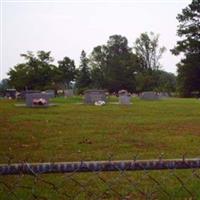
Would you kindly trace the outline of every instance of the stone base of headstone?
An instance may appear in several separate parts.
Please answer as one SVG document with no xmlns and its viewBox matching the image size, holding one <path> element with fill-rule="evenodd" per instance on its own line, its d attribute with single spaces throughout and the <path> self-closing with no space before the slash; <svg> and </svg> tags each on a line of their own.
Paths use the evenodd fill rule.
<svg viewBox="0 0 200 200">
<path fill-rule="evenodd" d="M 27 106 L 25 103 L 19 103 L 14 105 L 16 106 L 14 107 L 20 107 L 33 108 L 46 108 L 58 106 L 58 104 L 53 103 L 49 103 L 48 106 L 42 107 L 40 106 L 28 107 Z"/>
</svg>

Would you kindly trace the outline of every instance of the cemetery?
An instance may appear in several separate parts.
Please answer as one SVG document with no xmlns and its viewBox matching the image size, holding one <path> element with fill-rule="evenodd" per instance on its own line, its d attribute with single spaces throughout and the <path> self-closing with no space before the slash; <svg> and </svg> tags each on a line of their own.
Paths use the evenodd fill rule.
<svg viewBox="0 0 200 200">
<path fill-rule="evenodd" d="M 60 200 L 64 199 L 75 200 L 168 200 L 193 200 L 200 199 L 200 159 L 199 155 L 200 131 L 200 0 L 183 1 L 164 3 L 160 0 L 145 2 L 124 1 L 112 2 L 70 2 L 64 1 L 56 3 L 48 1 L 42 2 L 42 6 L 37 2 L 29 4 L 22 0 L 19 7 L 15 2 L 8 3 L 4 0 L 1 4 L 1 8 L 5 31 L 1 34 L 2 44 L 0 78 L 0 200 L 29 199 Z"/>
<path fill-rule="evenodd" d="M 85 96 L 57 97 L 50 99 L 47 93 L 32 93 L 27 95 L 26 106 L 19 108 L 15 106 L 20 100 L 0 99 L 0 112 L 4 114 L 0 116 L 0 131 L 1 135 L 0 146 L 0 163 L 7 162 L 7 155 L 12 163 L 19 162 L 44 162 L 49 161 L 53 162 L 89 160 L 107 160 L 111 158 L 117 160 L 125 159 L 130 161 L 135 155 L 142 159 L 156 158 L 161 153 L 167 158 L 179 157 L 184 151 L 194 157 L 198 156 L 198 147 L 200 140 L 198 136 L 200 133 L 200 125 L 199 121 L 200 113 L 200 101 L 196 99 L 167 98 L 157 101 L 150 101 L 142 100 L 138 97 L 130 98 L 126 91 L 120 91 L 118 96 L 113 96 L 105 97 L 104 91 L 93 91 L 86 92 L 86 100 Z M 90 106 L 85 102 L 87 99 L 90 105 L 94 105 L 93 102 L 102 98 L 106 102 L 105 106 Z M 45 176 L 58 185 L 56 175 Z M 59 106 L 46 108 L 48 103 L 59 104 Z M 40 109 L 28 109 L 29 105 L 31 107 L 40 107 Z M 91 100 L 89 94 L 94 94 L 95 98 Z M 85 176 L 81 175 L 78 179 L 85 180 Z M 130 106 L 120 106 L 125 104 Z M 174 185 L 172 183 L 169 187 Z"/>
<path fill-rule="evenodd" d="M 13 156 L 14 161 L 22 160 L 28 158 L 31 162 L 36 162 L 42 159 L 50 158 L 55 161 L 61 161 L 67 153 L 69 161 L 78 160 L 82 158 L 87 159 L 107 159 L 108 153 L 114 153 L 117 159 L 130 159 L 135 152 L 139 152 L 141 158 L 154 158 L 159 152 L 163 152 L 167 157 L 177 157 L 182 153 L 183 149 L 193 156 L 197 156 L 200 130 L 199 118 L 200 114 L 200 101 L 197 99 L 189 99 L 169 98 L 158 101 L 146 101 L 142 100 L 138 97 L 131 98 L 129 107 L 111 103 L 114 102 L 124 101 L 115 96 L 109 96 L 106 105 L 101 107 L 97 106 L 86 106 L 84 96 L 74 96 L 66 99 L 63 97 L 58 97 L 51 99 L 45 94 L 40 95 L 36 94 L 29 94 L 26 101 L 27 106 L 42 106 L 38 104 L 44 104 L 44 109 L 29 109 L 25 107 L 18 108 L 14 105 L 18 103 L 18 100 L 0 99 L 0 110 L 3 115 L 0 115 L 0 130 L 2 139 L 0 141 L 0 150 Z M 88 144 L 79 145 L 79 143 L 84 137 L 89 138 L 92 144 Z M 59 106 L 46 108 L 45 107 L 48 103 L 59 104 Z M 54 145 L 54 154 L 51 148 L 45 149 L 50 145 Z M 37 99 L 39 97 L 37 101 L 33 104 L 33 99 Z M 0 156 L 1 162 L 5 159 Z M 11 151 L 6 147 L 11 146 Z M 41 100 L 41 96 L 46 102 Z M 9 137 L 5 136 L 9 133 Z M 124 103 L 127 104 L 127 99 Z"/>
</svg>

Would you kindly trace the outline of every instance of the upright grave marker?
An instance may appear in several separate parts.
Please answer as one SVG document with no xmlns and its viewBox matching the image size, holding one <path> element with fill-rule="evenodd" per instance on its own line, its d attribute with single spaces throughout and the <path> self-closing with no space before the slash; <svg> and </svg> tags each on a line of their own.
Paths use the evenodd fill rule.
<svg viewBox="0 0 200 200">
<path fill-rule="evenodd" d="M 16 89 L 7 89 L 6 92 L 6 96 L 5 94 L 6 98 L 12 99 L 16 99 L 16 93 L 17 93 Z"/>
<path fill-rule="evenodd" d="M 55 91 L 53 90 L 46 90 L 44 93 L 49 95 L 49 98 L 55 98 Z"/>
<path fill-rule="evenodd" d="M 44 93 L 33 93 L 29 94 L 26 94 L 26 106 L 29 107 L 48 107 L 49 105 L 49 95 Z"/>
<path fill-rule="evenodd" d="M 103 101 L 106 102 L 106 90 L 98 90 L 92 89 L 94 90 L 86 90 L 84 93 L 84 103 L 89 104 L 95 104 L 95 102 Z"/>
<path fill-rule="evenodd" d="M 169 94 L 166 92 L 161 92 L 160 91 L 159 96 L 161 99 L 169 98 Z"/>
<path fill-rule="evenodd" d="M 146 92 L 144 92 L 140 95 L 140 99 L 145 100 L 159 100 L 159 96 L 156 92 L 150 91 Z"/>
<path fill-rule="evenodd" d="M 73 90 L 71 89 L 67 89 L 69 90 L 64 90 L 64 96 L 66 97 L 70 97 L 74 95 L 73 92 Z"/>
<path fill-rule="evenodd" d="M 119 103 L 125 105 L 129 105 L 130 103 L 131 96 L 129 94 L 126 90 L 121 90 L 118 92 L 119 98 Z"/>
<path fill-rule="evenodd" d="M 25 99 L 27 94 L 37 93 L 41 93 L 40 92 L 39 90 L 24 90 L 26 91 L 21 91 L 19 95 L 18 94 L 18 98 L 23 99 Z"/>
</svg>

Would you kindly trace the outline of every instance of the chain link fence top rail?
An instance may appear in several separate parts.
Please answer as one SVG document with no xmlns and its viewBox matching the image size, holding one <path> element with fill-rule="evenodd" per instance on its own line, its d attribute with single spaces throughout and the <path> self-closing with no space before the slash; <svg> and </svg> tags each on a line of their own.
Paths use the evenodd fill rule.
<svg viewBox="0 0 200 200">
<path fill-rule="evenodd" d="M 200 173 L 199 169 L 200 165 L 200 159 L 186 159 L 183 157 L 182 159 L 164 160 L 160 158 L 156 160 L 140 160 L 114 161 L 110 160 L 106 161 L 91 161 L 48 163 L 32 163 L 0 164 L 0 199 L 74 199 L 182 199 L 187 200 L 196 199 L 200 199 Z"/>
</svg>

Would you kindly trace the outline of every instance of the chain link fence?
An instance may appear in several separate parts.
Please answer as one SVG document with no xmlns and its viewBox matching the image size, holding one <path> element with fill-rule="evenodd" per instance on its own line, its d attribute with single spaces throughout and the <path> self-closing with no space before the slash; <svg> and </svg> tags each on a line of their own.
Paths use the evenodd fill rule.
<svg viewBox="0 0 200 200">
<path fill-rule="evenodd" d="M 110 160 L 106 161 L 91 161 L 52 163 L 35 163 L 1 164 L 0 167 L 0 199 L 20 199 L 18 200 L 27 199 L 78 199 L 120 199 L 124 200 L 135 199 L 183 199 L 185 200 L 200 199 L 200 173 L 199 169 L 200 165 L 200 159 L 183 159 L 165 160 L 161 158 L 157 160 L 142 160 L 114 161 Z"/>
</svg>

